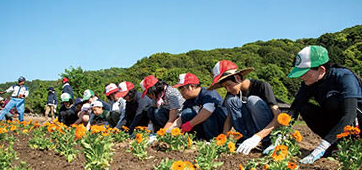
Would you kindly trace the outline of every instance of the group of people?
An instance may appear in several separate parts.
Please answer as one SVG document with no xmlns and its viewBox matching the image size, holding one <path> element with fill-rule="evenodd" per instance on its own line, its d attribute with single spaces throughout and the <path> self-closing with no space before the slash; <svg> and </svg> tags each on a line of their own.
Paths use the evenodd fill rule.
<svg viewBox="0 0 362 170">
<path fill-rule="evenodd" d="M 105 92 L 109 103 L 103 101 L 90 89 L 85 90 L 82 98 L 74 99 L 74 94 L 67 78 L 63 78 L 63 90 L 61 96 L 61 107 L 59 111 L 59 120 L 67 125 L 84 123 L 88 127 L 97 124 L 103 124 L 123 130 L 124 125 L 129 128 L 129 133 L 132 134 L 136 126 L 148 126 L 151 122 L 154 133 L 163 128 L 169 132 L 173 128 L 178 127 L 184 132 L 196 133 L 196 137 L 200 139 L 209 140 L 222 133 L 226 133 L 233 128 L 244 136 L 239 142 L 237 152 L 247 154 L 261 143 L 265 147 L 271 143 L 269 136 L 272 130 L 279 126 L 277 119 L 280 112 L 272 87 L 269 83 L 261 80 L 245 78 L 255 68 L 246 68 L 238 70 L 238 65 L 225 59 L 217 63 L 213 69 L 213 84 L 208 87 L 202 87 L 198 78 L 192 73 L 179 74 L 179 82 L 172 86 L 152 75 L 146 77 L 140 82 L 141 92 L 136 90 L 133 83 L 125 81 L 117 85 L 113 83 L 106 85 Z M 326 48 L 319 46 L 307 46 L 297 54 L 294 67 L 288 75 L 289 78 L 300 78 L 302 82 L 299 90 L 291 106 L 289 113 L 294 119 L 300 114 L 303 119 L 311 130 L 322 138 L 320 145 L 313 150 L 309 155 L 299 161 L 302 163 L 311 163 L 323 156 L 326 151 L 332 149 L 337 142 L 336 135 L 342 132 L 345 125 L 356 125 L 362 122 L 362 110 L 361 78 L 347 68 L 331 63 Z M 5 92 L 13 92 L 10 102 L 0 113 L 0 120 L 4 117 L 12 107 L 16 106 L 20 115 L 18 120 L 23 121 L 24 103 L 24 98 L 28 96 L 28 89 L 24 86 L 25 78 L 20 77 L 18 83 L 10 88 Z M 54 111 L 57 105 L 56 95 L 53 87 L 50 86 L 47 100 L 46 117 L 50 111 L 54 119 Z M 227 93 L 224 99 L 214 90 L 220 88 L 225 88 Z M 317 103 L 309 101 L 313 98 Z"/>
</svg>

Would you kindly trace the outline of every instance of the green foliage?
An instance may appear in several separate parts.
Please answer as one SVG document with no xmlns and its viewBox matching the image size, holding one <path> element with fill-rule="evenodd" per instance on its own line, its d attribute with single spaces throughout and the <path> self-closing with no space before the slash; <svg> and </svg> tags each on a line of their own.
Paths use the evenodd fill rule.
<svg viewBox="0 0 362 170">
<path fill-rule="evenodd" d="M 26 100 L 26 110 L 36 113 L 43 113 L 47 95 L 47 88 L 51 86 L 55 87 L 59 101 L 62 88 L 61 77 L 68 77 L 76 97 L 81 97 L 85 89 L 92 89 L 101 99 L 105 100 L 104 89 L 105 85 L 109 83 L 119 83 L 123 81 L 128 81 L 134 83 L 136 89 L 141 90 L 139 84 L 144 77 L 153 74 L 159 79 L 163 80 L 172 85 L 177 83 L 179 74 L 188 72 L 193 73 L 200 79 L 202 86 L 208 86 L 213 82 L 212 69 L 217 62 L 224 59 L 234 61 L 240 68 L 253 67 L 257 70 L 248 75 L 248 78 L 262 79 L 268 81 L 272 86 L 277 97 L 288 102 L 292 101 L 297 92 L 299 86 L 300 80 L 296 79 L 290 79 L 286 77 L 292 67 L 295 56 L 302 48 L 308 45 L 321 45 L 327 48 L 331 61 L 340 64 L 348 66 L 356 73 L 361 73 L 362 69 L 362 24 L 346 29 L 340 32 L 324 34 L 317 38 L 307 38 L 294 41 L 286 39 L 273 39 L 267 42 L 261 41 L 246 44 L 241 47 L 237 47 L 228 49 L 216 49 L 207 51 L 199 50 L 192 50 L 188 52 L 179 54 L 161 53 L 157 53 L 139 60 L 134 65 L 127 69 L 121 68 L 113 68 L 95 71 L 86 71 L 79 67 L 75 68 L 71 67 L 61 74 L 59 80 L 53 81 L 48 81 L 34 80 L 26 83 L 30 90 L 30 95 Z M 8 82 L 0 85 L 1 92 L 17 82 Z M 221 88 L 218 92 L 223 96 L 227 93 Z M 10 97 L 7 93 L 4 97 Z"/>
</svg>

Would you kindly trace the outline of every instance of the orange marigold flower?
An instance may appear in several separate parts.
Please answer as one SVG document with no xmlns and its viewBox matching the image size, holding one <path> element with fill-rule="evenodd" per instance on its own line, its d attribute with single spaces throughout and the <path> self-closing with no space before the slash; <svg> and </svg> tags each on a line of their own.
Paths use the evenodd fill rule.
<svg viewBox="0 0 362 170">
<path fill-rule="evenodd" d="M 171 129 L 171 135 L 173 136 L 177 136 L 181 134 L 181 130 L 178 128 L 175 128 Z"/>
<path fill-rule="evenodd" d="M 243 166 L 240 164 L 239 165 L 239 170 L 244 170 Z"/>
<path fill-rule="evenodd" d="M 275 161 L 279 161 L 284 159 L 287 156 L 288 152 L 288 147 L 284 145 L 278 145 L 275 149 L 272 155 L 271 156 Z"/>
<path fill-rule="evenodd" d="M 102 133 L 101 135 L 105 137 L 109 135 L 109 133 Z"/>
<path fill-rule="evenodd" d="M 295 138 L 297 142 L 301 142 L 303 138 L 303 137 L 297 129 L 295 132 L 291 134 L 293 138 Z"/>
<path fill-rule="evenodd" d="M 284 113 L 280 113 L 277 118 L 278 123 L 284 126 L 288 126 L 290 121 L 291 121 L 291 118 L 288 114 Z"/>
<path fill-rule="evenodd" d="M 190 162 L 188 161 L 184 161 L 185 170 L 195 170 L 195 169 L 194 165 Z"/>
<path fill-rule="evenodd" d="M 75 139 L 81 139 L 86 133 L 87 129 L 82 123 L 81 125 L 77 126 L 75 133 Z"/>
<path fill-rule="evenodd" d="M 336 136 L 338 139 L 345 137 L 346 137 L 350 134 L 347 132 L 343 132 L 339 134 Z"/>
<path fill-rule="evenodd" d="M 269 165 L 267 164 L 266 163 L 263 167 L 264 170 L 265 170 L 269 169 Z"/>
<path fill-rule="evenodd" d="M 234 132 L 232 131 L 228 131 L 230 132 L 227 132 L 226 136 L 228 137 L 232 135 L 234 136 Z"/>
<path fill-rule="evenodd" d="M 50 125 L 49 127 L 48 125 L 47 131 L 50 133 L 52 133 L 57 130 L 57 129 L 56 125 Z"/>
<path fill-rule="evenodd" d="M 291 170 L 293 170 L 297 168 L 297 165 L 296 164 L 292 162 L 288 162 L 287 168 Z"/>
<path fill-rule="evenodd" d="M 122 129 L 126 132 L 130 131 L 129 130 L 129 128 L 125 126 L 122 126 Z"/>
<path fill-rule="evenodd" d="M 234 153 L 236 148 L 234 143 L 233 142 L 229 142 L 228 145 L 228 146 L 230 153 Z"/>
<path fill-rule="evenodd" d="M 216 144 L 219 146 L 221 146 L 225 144 L 227 139 L 226 135 L 222 134 L 219 134 L 216 138 Z"/>
<path fill-rule="evenodd" d="M 188 139 L 188 149 L 192 149 L 191 148 L 193 142 L 189 136 L 188 137 L 187 141 Z"/>
<path fill-rule="evenodd" d="M 91 132 L 92 134 L 101 132 L 105 132 L 106 131 L 106 127 L 105 129 L 104 125 L 92 125 L 91 128 Z"/>
<path fill-rule="evenodd" d="M 180 160 L 178 161 L 176 161 L 172 164 L 171 169 L 174 170 L 184 170 L 185 166 L 184 162 Z"/>
<path fill-rule="evenodd" d="M 136 139 L 137 143 L 141 143 L 143 139 L 142 134 L 137 133 L 136 135 Z"/>
<path fill-rule="evenodd" d="M 8 133 L 7 132 L 6 128 L 0 128 L 0 134 L 4 133 Z"/>
<path fill-rule="evenodd" d="M 14 131 L 18 128 L 16 126 L 12 125 L 11 124 L 10 130 L 12 131 Z"/>
<path fill-rule="evenodd" d="M 349 125 L 348 125 L 344 127 L 344 132 L 348 132 L 353 131 L 354 127 L 353 127 Z"/>
<path fill-rule="evenodd" d="M 249 169 L 252 170 L 256 170 L 256 168 L 252 167 L 254 168 Z"/>
<path fill-rule="evenodd" d="M 244 136 L 239 132 L 236 132 L 234 135 L 235 139 L 238 140 Z"/>
</svg>

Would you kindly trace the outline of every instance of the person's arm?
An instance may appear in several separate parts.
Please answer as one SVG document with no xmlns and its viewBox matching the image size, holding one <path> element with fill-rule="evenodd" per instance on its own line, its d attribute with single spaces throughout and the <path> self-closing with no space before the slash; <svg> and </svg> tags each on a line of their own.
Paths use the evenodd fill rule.
<svg viewBox="0 0 362 170">
<path fill-rule="evenodd" d="M 7 89 L 7 90 L 0 92 L 0 94 L 8 93 L 14 91 L 14 86 L 12 86 Z"/>
<path fill-rule="evenodd" d="M 173 123 L 177 118 L 178 116 L 178 111 L 177 109 L 173 109 L 169 111 L 169 118 L 167 122 L 163 128 L 166 129 L 168 129 Z"/>
<path fill-rule="evenodd" d="M 55 92 L 54 93 L 54 104 L 57 105 L 57 96 Z"/>
<path fill-rule="evenodd" d="M 274 129 L 278 127 L 279 125 L 278 120 L 277 122 L 277 118 L 280 113 L 280 111 L 277 105 L 272 105 L 274 106 L 270 106 L 272 112 L 274 117 L 270 123 L 262 130 L 255 134 L 257 135 L 262 139 L 269 135 L 272 131 Z"/>
<path fill-rule="evenodd" d="M 231 128 L 232 127 L 230 118 L 230 114 L 227 114 L 227 116 L 224 123 L 223 128 L 223 134 L 227 134 L 227 132 L 229 132 Z"/>
</svg>

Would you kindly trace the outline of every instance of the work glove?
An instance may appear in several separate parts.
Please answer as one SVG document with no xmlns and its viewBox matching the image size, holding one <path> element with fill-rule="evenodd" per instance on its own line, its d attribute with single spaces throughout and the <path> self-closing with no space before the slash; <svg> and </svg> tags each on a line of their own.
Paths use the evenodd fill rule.
<svg viewBox="0 0 362 170">
<path fill-rule="evenodd" d="M 147 144 L 151 144 L 155 142 L 156 140 L 157 142 L 157 138 L 155 134 L 150 134 L 149 139 L 147 143 Z"/>
<path fill-rule="evenodd" d="M 21 94 L 20 93 L 19 98 L 23 98 L 23 95 Z"/>
<path fill-rule="evenodd" d="M 182 124 L 181 128 L 182 130 L 182 132 L 187 132 L 191 131 L 191 130 L 193 127 L 189 122 L 188 120 L 186 123 Z"/>
<path fill-rule="evenodd" d="M 272 150 L 274 152 L 275 147 L 279 145 L 282 139 L 282 137 L 279 133 L 277 138 L 277 140 L 276 138 L 274 145 L 273 143 L 266 148 L 262 153 L 265 154 L 269 154 Z"/>
<path fill-rule="evenodd" d="M 319 146 L 316 147 L 313 152 L 304 158 L 299 161 L 300 163 L 307 164 L 312 164 L 318 159 L 322 157 L 325 152 L 330 146 L 331 144 L 328 142 L 324 140 L 322 140 Z"/>
<path fill-rule="evenodd" d="M 250 151 L 258 145 L 261 140 L 261 137 L 255 134 L 251 137 L 245 140 L 238 148 L 236 152 L 238 153 L 242 153 L 241 152 L 246 155 L 248 155 Z"/>
</svg>

